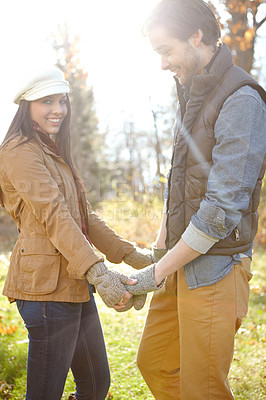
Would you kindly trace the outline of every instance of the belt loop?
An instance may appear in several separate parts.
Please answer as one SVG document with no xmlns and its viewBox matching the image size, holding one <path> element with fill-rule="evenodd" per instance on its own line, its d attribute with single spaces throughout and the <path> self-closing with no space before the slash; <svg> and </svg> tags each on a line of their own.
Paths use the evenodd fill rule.
<svg viewBox="0 0 266 400">
<path fill-rule="evenodd" d="M 42 309 L 43 307 L 43 317 L 46 318 L 46 302 L 43 302 Z"/>
</svg>

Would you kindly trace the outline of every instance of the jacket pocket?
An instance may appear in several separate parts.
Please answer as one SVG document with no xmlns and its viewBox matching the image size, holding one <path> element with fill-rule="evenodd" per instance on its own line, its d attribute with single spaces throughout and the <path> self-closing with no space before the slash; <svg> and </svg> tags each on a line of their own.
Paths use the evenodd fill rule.
<svg viewBox="0 0 266 400">
<path fill-rule="evenodd" d="M 251 259 L 249 257 L 245 257 L 240 264 L 235 265 L 236 283 L 237 317 L 240 321 L 246 316 L 248 309 L 249 294 L 250 292 L 249 282 L 253 276 L 250 270 Z"/>
<path fill-rule="evenodd" d="M 19 311 L 21 311 L 23 307 L 24 303 L 24 300 L 18 300 L 17 298 L 16 302 L 18 310 Z"/>
<path fill-rule="evenodd" d="M 60 253 L 53 245 L 50 240 L 45 238 L 39 239 L 33 238 L 35 239 L 20 239 L 20 252 L 18 288 L 22 293 L 29 294 L 48 294 L 54 292 L 57 287 L 60 269 Z"/>
</svg>

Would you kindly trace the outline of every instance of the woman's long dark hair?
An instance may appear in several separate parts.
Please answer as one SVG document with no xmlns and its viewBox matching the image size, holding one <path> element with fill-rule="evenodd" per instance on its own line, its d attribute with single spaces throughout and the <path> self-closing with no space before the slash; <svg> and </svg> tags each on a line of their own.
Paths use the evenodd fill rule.
<svg viewBox="0 0 266 400">
<path fill-rule="evenodd" d="M 25 141 L 35 140 L 36 133 L 33 128 L 33 123 L 30 114 L 30 102 L 25 100 L 21 100 L 17 111 L 11 123 L 7 133 L 1 146 L 3 146 L 16 136 L 18 136 L 23 140 L 16 147 L 20 146 L 20 144 L 27 142 Z M 70 168 L 72 172 L 76 185 L 79 198 L 82 192 L 85 192 L 85 188 L 81 178 L 71 156 L 70 131 L 71 109 L 68 95 L 67 97 L 66 103 L 67 107 L 67 114 L 62 123 L 59 131 L 56 137 L 56 143 L 59 149 L 61 155 L 64 160 Z M 3 195 L 0 186 L 0 203 L 3 207 Z"/>
</svg>

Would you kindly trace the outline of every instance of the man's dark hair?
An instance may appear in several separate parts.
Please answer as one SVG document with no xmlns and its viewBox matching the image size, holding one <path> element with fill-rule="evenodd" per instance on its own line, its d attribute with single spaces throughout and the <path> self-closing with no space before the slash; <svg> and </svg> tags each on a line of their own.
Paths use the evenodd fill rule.
<svg viewBox="0 0 266 400">
<path fill-rule="evenodd" d="M 199 29 L 202 31 L 203 35 L 202 42 L 206 45 L 216 45 L 221 35 L 220 27 L 216 18 L 210 6 L 202 0 L 161 0 L 155 7 L 151 13 L 144 26 L 143 31 L 144 35 L 148 35 L 153 28 L 158 27 L 163 27 L 167 31 L 169 35 L 183 41 L 187 41 L 191 35 Z"/>
</svg>

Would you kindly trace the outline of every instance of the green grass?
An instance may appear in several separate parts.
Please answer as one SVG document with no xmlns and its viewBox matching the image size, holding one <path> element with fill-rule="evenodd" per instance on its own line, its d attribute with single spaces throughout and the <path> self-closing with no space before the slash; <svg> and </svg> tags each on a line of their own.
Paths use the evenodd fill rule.
<svg viewBox="0 0 266 400">
<path fill-rule="evenodd" d="M 229 378 L 231 387 L 235 395 L 236 400 L 261 400 L 266 398 L 266 371 L 265 366 L 266 352 L 265 348 L 266 336 L 265 316 L 266 306 L 265 298 L 266 290 L 266 276 L 264 267 L 266 263 L 266 253 L 261 250 L 257 250 L 254 255 L 252 269 L 254 276 L 251 282 L 251 291 L 248 315 L 245 319 L 236 337 L 235 352 Z M 153 399 L 138 370 L 135 362 L 137 349 L 145 319 L 148 306 L 148 301 L 142 311 L 131 310 L 126 313 L 119 313 L 105 307 L 97 294 L 96 298 L 105 336 L 111 372 L 112 384 L 107 399 L 122 400 L 134 399 L 139 400 L 146 400 Z M 0 296 L 0 331 L 5 332 L 0 334 L 0 399 L 10 399 L 23 400 L 25 391 L 26 379 L 27 333 L 14 305 L 10 305 L 5 297 Z M 7 270 L 8 261 L 4 253 L 0 257 L 0 285 L 2 288 Z M 69 393 L 75 390 L 71 374 L 69 372 L 63 399 L 68 399 Z M 124 271 L 129 268 L 123 265 Z M 5 330 L 10 329 L 10 334 Z"/>
<path fill-rule="evenodd" d="M 237 334 L 235 344 L 234 357 L 229 377 L 231 387 L 235 395 L 236 400 L 257 400 L 266 398 L 266 352 L 265 348 L 266 340 L 266 322 L 265 318 L 266 304 L 266 275 L 265 271 L 266 259 L 266 252 L 262 250 L 257 250 L 254 254 L 252 265 L 252 271 L 254 275 L 250 283 L 251 288 L 250 295 L 248 316 L 243 321 L 242 325 Z"/>
</svg>

